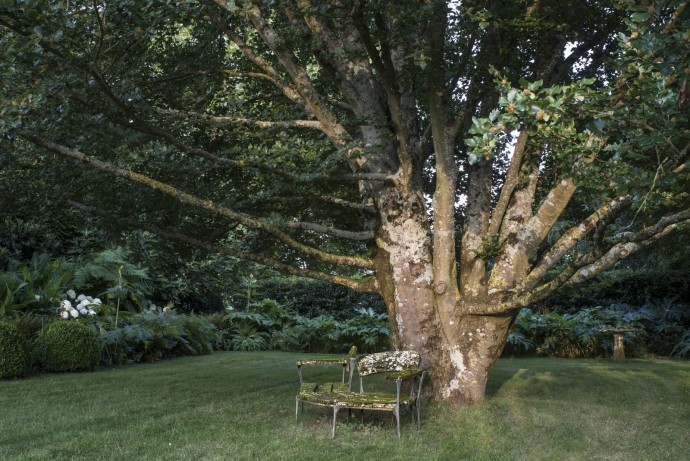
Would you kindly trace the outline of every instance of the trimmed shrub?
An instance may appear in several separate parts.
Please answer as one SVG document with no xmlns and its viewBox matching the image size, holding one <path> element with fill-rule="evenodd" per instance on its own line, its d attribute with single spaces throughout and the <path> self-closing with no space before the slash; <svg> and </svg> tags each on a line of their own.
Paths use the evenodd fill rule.
<svg viewBox="0 0 690 461">
<path fill-rule="evenodd" d="M 46 317 L 29 312 L 26 312 L 19 316 L 14 317 L 9 320 L 29 342 L 30 345 L 38 336 L 42 330 L 46 321 Z"/>
<path fill-rule="evenodd" d="M 87 325 L 76 321 L 57 321 L 50 324 L 39 336 L 35 344 L 36 355 L 44 370 L 54 372 L 88 371 L 93 370 L 100 360 L 100 345 L 97 333 Z"/>
<path fill-rule="evenodd" d="M 0 379 L 22 377 L 29 371 L 31 364 L 31 356 L 27 340 L 14 325 L 8 323 L 0 322 Z"/>
</svg>

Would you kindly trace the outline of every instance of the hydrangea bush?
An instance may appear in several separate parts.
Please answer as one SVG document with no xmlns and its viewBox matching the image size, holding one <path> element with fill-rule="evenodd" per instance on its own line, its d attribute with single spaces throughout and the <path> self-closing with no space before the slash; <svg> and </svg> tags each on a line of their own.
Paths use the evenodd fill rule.
<svg viewBox="0 0 690 461">
<path fill-rule="evenodd" d="M 98 313 L 95 309 L 102 305 L 102 301 L 98 298 L 94 298 L 83 294 L 77 296 L 74 290 L 70 290 L 66 293 L 68 298 L 61 301 L 58 309 L 59 314 L 62 319 L 77 318 L 80 316 L 94 316 Z"/>
</svg>

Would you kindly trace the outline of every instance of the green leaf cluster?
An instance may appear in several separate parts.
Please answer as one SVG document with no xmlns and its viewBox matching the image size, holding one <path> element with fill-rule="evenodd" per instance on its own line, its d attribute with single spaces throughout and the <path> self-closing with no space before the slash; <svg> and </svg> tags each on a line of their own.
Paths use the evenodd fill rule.
<svg viewBox="0 0 690 461">
<path fill-rule="evenodd" d="M 338 353 L 348 350 L 353 345 L 361 351 L 375 351 L 384 350 L 389 347 L 389 327 L 387 314 L 378 313 L 370 308 L 359 308 L 354 315 L 345 320 L 337 320 L 331 315 L 321 315 L 314 317 L 308 317 L 286 308 L 272 300 L 265 299 L 252 305 L 249 310 L 230 310 L 226 315 L 216 314 L 209 315 L 209 319 L 214 323 L 221 334 L 216 348 L 224 350 L 274 350 Z"/>
<path fill-rule="evenodd" d="M 124 318 L 115 329 L 111 322 L 100 322 L 96 324 L 100 332 L 100 340 L 102 348 L 101 363 L 107 365 L 130 363 L 153 362 L 172 357 L 210 354 L 217 341 L 218 332 L 212 323 L 202 316 L 147 311 Z"/>
<path fill-rule="evenodd" d="M 602 140 L 584 124 L 591 119 L 595 105 L 603 96 L 592 88 L 593 78 L 583 79 L 571 84 L 544 87 L 542 79 L 530 83 L 522 77 L 519 87 L 513 87 L 506 77 L 497 78 L 497 87 L 500 92 L 499 103 L 500 108 L 495 109 L 486 117 L 473 117 L 472 125 L 464 142 L 468 147 L 468 157 L 471 163 L 491 159 L 498 154 L 497 149 L 505 146 L 499 139 L 517 131 L 526 131 L 531 137 L 549 146 L 549 151 L 568 163 L 572 164 L 598 152 Z"/>
<path fill-rule="evenodd" d="M 0 317 L 18 314 L 27 310 L 45 311 L 56 306 L 60 299 L 64 298 L 65 291 L 71 286 L 74 274 L 69 264 L 61 259 L 52 259 L 48 254 L 34 254 L 30 261 L 24 262 L 12 259 L 9 262 L 5 271 L 0 273 Z"/>
</svg>

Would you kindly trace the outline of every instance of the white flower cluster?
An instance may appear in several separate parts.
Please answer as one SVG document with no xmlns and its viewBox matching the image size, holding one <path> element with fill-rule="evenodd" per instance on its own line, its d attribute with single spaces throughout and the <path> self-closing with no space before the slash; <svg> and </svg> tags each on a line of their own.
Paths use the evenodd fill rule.
<svg viewBox="0 0 690 461">
<path fill-rule="evenodd" d="M 149 310 L 153 312 L 159 312 L 168 313 L 173 312 L 173 308 L 171 303 L 163 307 L 157 306 L 156 304 L 152 303 L 151 303 L 149 307 Z"/>
<path fill-rule="evenodd" d="M 74 290 L 68 290 L 67 295 L 71 300 L 66 299 L 60 302 L 59 314 L 62 319 L 75 318 L 79 317 L 80 315 L 85 316 L 93 316 L 97 314 L 93 307 L 103 304 L 99 298 L 94 298 L 81 294 L 77 296 Z M 72 305 L 72 301 L 76 304 Z"/>
</svg>

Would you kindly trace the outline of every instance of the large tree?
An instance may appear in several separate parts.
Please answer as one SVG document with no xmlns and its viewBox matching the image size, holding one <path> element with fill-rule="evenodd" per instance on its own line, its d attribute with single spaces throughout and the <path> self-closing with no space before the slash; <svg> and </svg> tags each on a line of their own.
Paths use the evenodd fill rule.
<svg viewBox="0 0 690 461">
<path fill-rule="evenodd" d="M 583 282 L 689 222 L 690 213 L 687 187 L 688 133 L 689 12 L 684 1 L 637 2 L 583 0 L 565 5 L 555 0 L 490 1 L 306 0 L 145 0 L 101 1 L 3 0 L 0 6 L 3 156 L 16 168 L 80 171 L 80 182 L 66 187 L 47 180 L 42 186 L 82 210 L 156 232 L 173 239 L 296 274 L 382 294 L 389 311 L 392 347 L 419 350 L 430 372 L 433 398 L 471 403 L 483 397 L 490 369 L 500 354 L 516 312 L 568 285 Z M 88 178 L 74 160 L 91 167 Z"/>
</svg>

